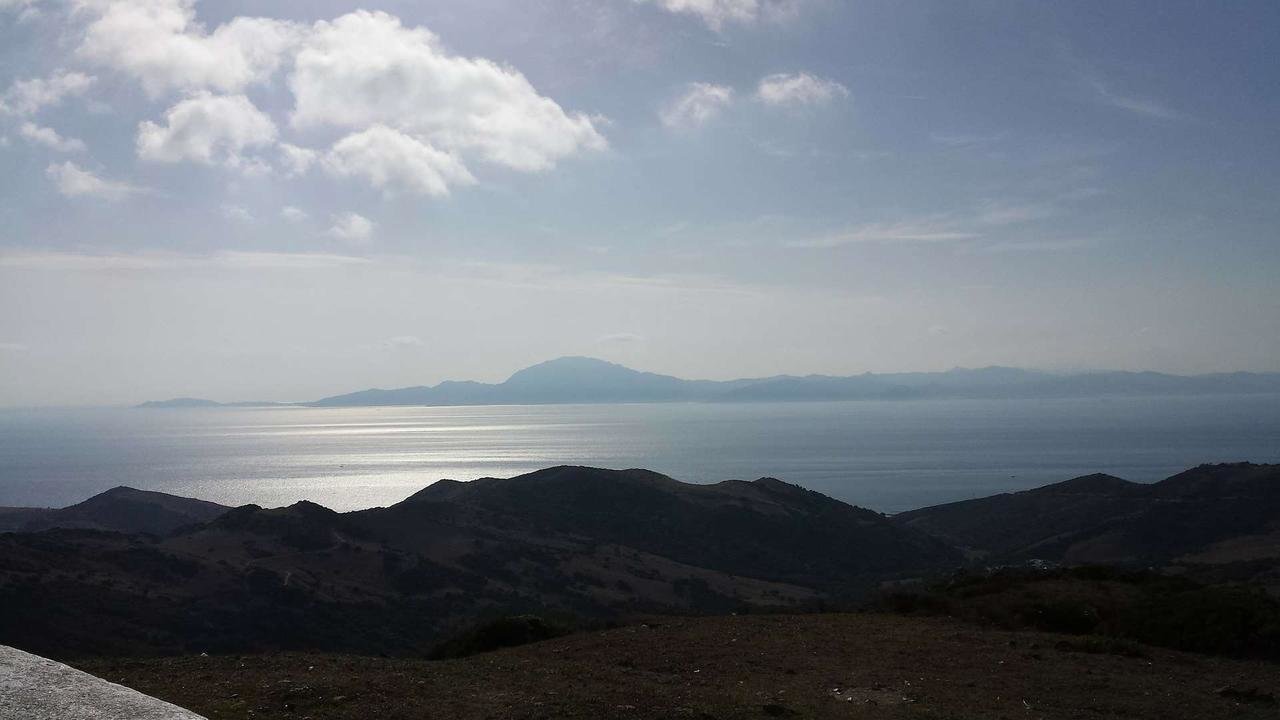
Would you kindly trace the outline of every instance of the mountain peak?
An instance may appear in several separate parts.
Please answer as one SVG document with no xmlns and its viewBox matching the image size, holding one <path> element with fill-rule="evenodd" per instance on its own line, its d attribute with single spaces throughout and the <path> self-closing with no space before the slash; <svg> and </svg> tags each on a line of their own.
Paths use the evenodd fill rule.
<svg viewBox="0 0 1280 720">
<path fill-rule="evenodd" d="M 1049 485 L 1029 491 L 1033 493 L 1066 494 L 1125 494 L 1146 487 L 1140 484 L 1131 482 L 1115 476 L 1103 473 L 1094 473 Z"/>
<path fill-rule="evenodd" d="M 504 384 L 508 385 L 532 382 L 544 382 L 548 380 L 579 379 L 583 375 L 597 376 L 606 375 L 616 377 L 642 375 L 643 373 L 612 362 L 584 356 L 564 356 L 532 365 L 512 374 Z"/>
<path fill-rule="evenodd" d="M 132 487 L 121 485 L 106 490 L 98 494 L 98 497 L 123 497 L 132 496 L 146 492 Z"/>
</svg>

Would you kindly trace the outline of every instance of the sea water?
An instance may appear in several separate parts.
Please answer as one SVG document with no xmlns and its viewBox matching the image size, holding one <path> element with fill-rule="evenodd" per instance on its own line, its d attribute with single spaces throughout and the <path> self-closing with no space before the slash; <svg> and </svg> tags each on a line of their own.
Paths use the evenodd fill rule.
<svg viewBox="0 0 1280 720">
<path fill-rule="evenodd" d="M 1142 397 L 1040 400 L 869 401 L 749 404 L 649 404 L 450 407 L 136 409 L 0 409 L 0 506 L 65 506 L 120 484 L 237 505 L 251 503 L 272 507 L 306 498 L 339 511 L 392 504 L 440 478 L 505 477 L 557 464 L 650 469 L 693 483 L 774 476 L 858 505 L 888 512 L 1038 486 L 1093 472 L 1106 472 L 1135 481 L 1152 482 L 1200 463 L 1233 461 L 1280 462 L 1280 396 Z"/>
</svg>

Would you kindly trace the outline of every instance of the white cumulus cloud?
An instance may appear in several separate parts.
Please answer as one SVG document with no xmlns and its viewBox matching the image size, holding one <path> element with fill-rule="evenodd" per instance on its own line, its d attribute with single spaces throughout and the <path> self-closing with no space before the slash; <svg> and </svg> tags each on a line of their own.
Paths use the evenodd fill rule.
<svg viewBox="0 0 1280 720">
<path fill-rule="evenodd" d="M 465 57 L 450 53 L 430 29 L 404 25 L 398 17 L 384 12 L 357 11 L 311 25 L 262 17 L 239 16 L 218 24 L 200 22 L 196 0 L 68 0 L 83 27 L 74 58 L 135 82 L 154 99 L 173 98 L 165 115 L 138 123 L 135 148 L 139 159 L 167 163 L 190 162 L 231 167 L 247 173 L 266 173 L 273 165 L 285 177 L 300 177 L 320 166 L 332 176 L 357 178 L 388 194 L 446 195 L 452 187 L 476 183 L 468 164 L 483 161 L 524 172 L 547 171 L 568 157 L 608 147 L 597 127 L 604 120 L 566 109 L 537 90 L 516 68 L 479 57 Z M 0 110 L 25 117 L 68 96 L 84 93 L 95 78 L 83 73 L 62 72 L 49 77 L 18 82 L 0 97 Z M 293 128 L 341 138 L 327 150 L 282 141 L 275 119 L 252 103 L 246 93 L 255 84 L 286 89 L 293 101 L 288 117 Z M 35 126 L 27 139 L 70 151 L 76 142 Z"/>
<path fill-rule="evenodd" d="M 60 71 L 46 78 L 33 78 L 15 81 L 11 86 L 0 98 L 0 110 L 17 115 L 31 115 L 46 107 L 56 105 L 69 97 L 83 95 L 95 81 L 94 77 L 83 73 Z"/>
<path fill-rule="evenodd" d="M 700 127 L 719 115 L 733 100 L 733 91 L 730 87 L 708 83 L 697 82 L 689 84 L 682 95 L 662 109 L 659 119 L 669 128 L 680 129 Z"/>
<path fill-rule="evenodd" d="M 59 164 L 50 164 L 45 171 L 63 195 L 70 197 L 89 197 L 107 200 L 119 200 L 144 191 L 140 188 L 123 182 L 109 180 L 99 177 L 71 162 L 66 162 Z"/>
<path fill-rule="evenodd" d="M 268 145 L 275 141 L 277 130 L 270 118 L 259 110 L 243 95 L 221 96 L 201 92 L 171 107 L 166 113 L 164 126 L 146 120 L 138 126 L 137 147 L 138 156 L 147 160 L 162 162 L 194 161 L 208 164 L 221 163 L 238 167 L 243 161 L 242 152 L 247 148 Z"/>
<path fill-rule="evenodd" d="M 329 231 L 331 236 L 341 240 L 357 244 L 367 243 L 371 240 L 375 226 L 371 220 L 355 212 L 349 212 L 336 215 L 331 219 L 333 223 Z"/>
<path fill-rule="evenodd" d="M 54 129 L 37 125 L 31 122 L 26 122 L 19 128 L 19 133 L 30 142 L 40 145 L 59 152 L 83 152 L 86 148 L 85 144 L 80 139 L 63 137 Z"/>
<path fill-rule="evenodd" d="M 265 81 L 273 75 L 305 29 L 300 24 L 264 18 L 237 17 L 209 32 L 196 19 L 195 0 L 78 0 L 79 9 L 92 18 L 77 52 L 82 58 L 133 77 L 153 96 L 171 90 L 215 89 L 224 92 L 237 92 L 251 84 Z"/>
<path fill-rule="evenodd" d="M 759 100 L 767 104 L 776 106 L 791 105 L 818 105 L 825 104 L 838 97 L 848 97 L 849 91 L 845 86 L 833 80 L 821 78 L 802 72 L 792 74 L 780 73 L 767 76 L 761 79 L 756 93 Z"/>
<path fill-rule="evenodd" d="M 315 163 L 319 155 L 317 151 L 287 143 L 281 143 L 279 148 L 283 165 L 288 176 L 293 177 L 305 175 Z"/>
<path fill-rule="evenodd" d="M 607 144 L 586 114 L 565 112 L 556 102 L 540 94 L 519 71 L 486 59 L 451 56 L 428 29 L 404 27 L 398 18 L 381 12 L 359 11 L 316 25 L 298 51 L 289 83 L 296 100 L 291 122 L 297 127 L 335 126 L 363 130 L 379 124 L 393 128 L 448 152 L 474 151 L 488 161 L 525 172 L 550 169 L 559 160 L 585 149 L 603 149 Z"/>
<path fill-rule="evenodd" d="M 361 132 L 349 135 L 336 143 L 325 158 L 326 169 L 335 175 L 361 177 L 374 187 L 389 193 L 401 191 L 417 194 L 436 196 L 448 195 L 450 184 L 474 184 L 474 178 L 456 157 L 391 128 L 378 125 Z"/>
<path fill-rule="evenodd" d="M 304 221 L 309 218 L 308 213 L 294 206 L 286 206 L 281 209 L 280 214 L 281 218 L 292 223 L 298 223 Z"/>
</svg>

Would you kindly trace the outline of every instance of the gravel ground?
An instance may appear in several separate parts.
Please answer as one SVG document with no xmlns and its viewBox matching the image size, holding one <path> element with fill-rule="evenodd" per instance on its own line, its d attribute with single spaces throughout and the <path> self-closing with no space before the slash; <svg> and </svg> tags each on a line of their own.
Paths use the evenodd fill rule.
<svg viewBox="0 0 1280 720">
<path fill-rule="evenodd" d="M 718 718 L 803 717 L 840 718 L 1126 718 L 1195 719 L 1280 717 L 1280 665 L 1223 659 L 1044 633 L 992 631 L 945 619 L 856 614 L 654 619 L 652 623 L 572 636 L 459 660 L 438 662 L 307 654 L 231 657 L 189 657 L 160 660 L 97 660 L 80 664 L 90 672 L 196 710 L 212 718 L 366 719 L 433 718 Z"/>
</svg>

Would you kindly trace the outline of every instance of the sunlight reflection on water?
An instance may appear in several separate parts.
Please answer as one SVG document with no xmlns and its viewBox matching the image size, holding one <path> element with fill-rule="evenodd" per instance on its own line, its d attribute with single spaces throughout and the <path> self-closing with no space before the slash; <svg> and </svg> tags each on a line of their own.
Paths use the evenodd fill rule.
<svg viewBox="0 0 1280 720">
<path fill-rule="evenodd" d="M 1280 463 L 1280 397 L 1139 398 L 1036 401 L 940 401 L 824 403 L 511 406 L 456 408 L 283 408 L 28 410 L 0 410 L 0 505 L 66 505 L 121 483 L 233 504 L 282 505 L 306 498 L 340 510 L 392 504 L 440 478 L 507 476 L 561 463 L 650 468 L 693 483 L 776 476 L 860 505 L 891 511 L 1038 485 L 1101 470 L 1139 481 L 1152 481 L 1201 462 L 1240 460 Z"/>
</svg>

